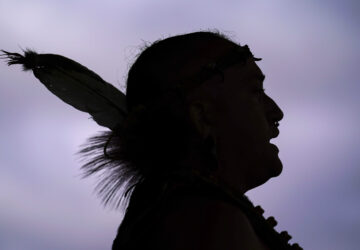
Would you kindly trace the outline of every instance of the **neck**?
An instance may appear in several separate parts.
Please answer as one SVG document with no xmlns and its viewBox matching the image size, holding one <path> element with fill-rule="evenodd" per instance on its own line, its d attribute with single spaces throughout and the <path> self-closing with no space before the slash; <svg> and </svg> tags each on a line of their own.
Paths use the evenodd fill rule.
<svg viewBox="0 0 360 250">
<path fill-rule="evenodd" d="M 246 183 L 246 179 L 241 179 L 231 173 L 229 175 L 227 170 L 227 166 L 223 164 L 219 164 L 217 159 L 210 157 L 201 157 L 192 155 L 180 164 L 188 169 L 190 168 L 193 172 L 202 177 L 207 178 L 224 188 L 225 188 L 238 196 L 244 195 L 248 191 Z"/>
</svg>

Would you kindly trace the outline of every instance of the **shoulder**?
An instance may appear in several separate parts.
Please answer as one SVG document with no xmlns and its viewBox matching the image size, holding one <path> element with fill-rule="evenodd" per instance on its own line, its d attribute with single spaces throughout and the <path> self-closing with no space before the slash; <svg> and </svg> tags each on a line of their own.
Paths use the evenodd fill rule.
<svg viewBox="0 0 360 250">
<path fill-rule="evenodd" d="M 161 244 L 172 250 L 181 249 L 204 249 L 208 250 L 233 249 L 264 249 L 262 246 L 245 214 L 240 209 L 229 203 L 219 200 L 196 196 L 189 196 L 178 201 L 175 207 L 165 214 L 160 224 L 159 240 Z"/>
</svg>

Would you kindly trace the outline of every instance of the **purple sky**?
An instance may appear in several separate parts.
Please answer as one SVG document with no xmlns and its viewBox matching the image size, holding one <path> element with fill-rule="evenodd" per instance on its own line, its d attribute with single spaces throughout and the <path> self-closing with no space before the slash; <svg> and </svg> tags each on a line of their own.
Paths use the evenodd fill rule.
<svg viewBox="0 0 360 250">
<path fill-rule="evenodd" d="M 154 0 L 102 1 L 67 1 L 1 0 L 0 5 L 0 49 L 20 52 L 20 48 L 31 48 L 41 53 L 61 54 L 82 63 L 122 90 L 127 71 L 144 42 L 201 29 L 218 29 L 243 45 L 248 44 L 254 55 L 264 59 L 258 64 L 266 76 L 264 87 L 286 114 L 280 125 L 280 136 L 273 141 L 278 145 L 284 169 L 280 176 L 247 193 L 251 200 L 265 209 L 265 216 L 273 215 L 278 222 L 277 231 L 287 230 L 304 249 L 359 249 L 360 219 L 360 151 L 360 116 L 358 111 L 360 86 L 358 82 L 360 50 L 360 5 L 358 1 L 309 1 L 229 1 L 160 1 Z M 86 139 L 99 131 L 106 130 L 89 119 L 89 115 L 76 110 L 53 95 L 30 73 L 23 73 L 18 66 L 10 68 L 0 61 L 0 250 L 88 249 L 109 249 L 122 218 L 122 212 L 102 207 L 98 198 L 93 193 L 95 178 L 81 180 L 79 169 L 82 163 L 75 154 Z"/>
</svg>

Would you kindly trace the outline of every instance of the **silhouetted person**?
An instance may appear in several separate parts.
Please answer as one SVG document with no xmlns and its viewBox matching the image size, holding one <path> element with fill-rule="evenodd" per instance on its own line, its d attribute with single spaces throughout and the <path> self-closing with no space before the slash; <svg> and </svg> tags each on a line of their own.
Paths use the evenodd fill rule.
<svg viewBox="0 0 360 250">
<path fill-rule="evenodd" d="M 143 51 L 130 69 L 127 82 L 127 101 L 129 112 L 133 111 L 132 122 L 126 132 L 130 145 L 124 143 L 128 163 L 143 173 L 143 179 L 134 189 L 125 216 L 113 245 L 113 249 L 207 249 L 281 249 L 282 247 L 270 233 L 266 236 L 264 226 L 250 215 L 251 211 L 244 211 L 247 204 L 243 193 L 264 183 L 271 178 L 280 175 L 282 168 L 277 147 L 268 141 L 279 135 L 278 123 L 283 117 L 282 111 L 270 97 L 263 92 L 263 84 L 264 76 L 247 46 L 242 47 L 221 35 L 205 32 L 198 32 L 168 38 L 154 43 Z M 231 198 L 230 193 L 244 203 L 243 208 Z M 181 170 L 194 178 L 177 174 L 172 172 Z M 268 223 L 271 227 L 271 218 Z"/>
<path fill-rule="evenodd" d="M 220 34 L 212 32 L 194 32 L 157 41 L 143 50 L 128 72 L 126 96 L 127 113 L 123 121 L 117 124 L 99 119 L 112 130 L 92 138 L 81 152 L 94 158 L 83 166 L 87 175 L 100 172 L 103 178 L 98 187 L 105 203 L 114 201 L 120 204 L 121 198 L 129 198 L 128 207 L 113 244 L 113 249 L 204 250 L 277 249 L 302 249 L 296 244 L 292 245 L 287 242 L 291 237 L 285 232 L 279 233 L 274 230 L 276 223 L 273 217 L 264 219 L 261 207 L 255 207 L 244 194 L 248 191 L 279 175 L 282 170 L 282 164 L 278 156 L 278 148 L 270 143 L 270 139 L 279 136 L 278 123 L 283 117 L 283 113 L 274 101 L 264 92 L 263 85 L 264 75 L 255 62 L 261 60 L 253 56 L 247 45 L 241 46 Z M 18 54 L 5 52 L 12 60 L 10 64 L 27 62 L 25 69 L 32 69 L 40 80 L 45 67 L 52 67 L 54 59 L 47 59 L 46 65 L 32 65 Z M 125 188 L 122 197 L 115 196 L 120 188 Z M 85 74 L 87 69 L 76 68 Z M 94 117 L 98 113 L 88 110 Z M 61 64 L 64 59 L 58 60 L 56 65 Z"/>
</svg>

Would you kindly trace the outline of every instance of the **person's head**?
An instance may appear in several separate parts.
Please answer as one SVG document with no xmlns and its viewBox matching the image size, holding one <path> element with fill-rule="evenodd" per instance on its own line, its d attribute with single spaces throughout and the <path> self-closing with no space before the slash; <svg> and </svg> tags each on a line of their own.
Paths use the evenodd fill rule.
<svg viewBox="0 0 360 250">
<path fill-rule="evenodd" d="M 109 163 L 110 169 L 101 191 L 106 194 L 105 201 L 111 199 L 116 191 L 126 179 L 132 185 L 138 180 L 155 178 L 183 168 L 195 168 L 204 172 L 209 172 L 226 184 L 244 192 L 265 182 L 270 178 L 280 174 L 282 166 L 277 154 L 276 147 L 268 143 L 270 139 L 278 134 L 276 123 L 283 118 L 282 112 L 272 99 L 262 92 L 262 73 L 255 61 L 261 60 L 254 57 L 247 46 L 241 46 L 222 35 L 212 32 L 196 32 L 188 34 L 176 36 L 154 42 L 141 53 L 131 67 L 128 74 L 126 95 L 129 117 L 122 127 L 112 132 L 106 148 L 112 159 Z M 86 165 L 90 174 L 105 168 L 93 167 L 94 163 L 101 162 L 101 156 Z M 213 146 L 215 147 L 217 157 L 214 159 Z M 209 141 L 213 141 L 215 145 L 209 146 Z M 108 186 L 104 185 L 111 182 L 115 183 Z"/>
</svg>

